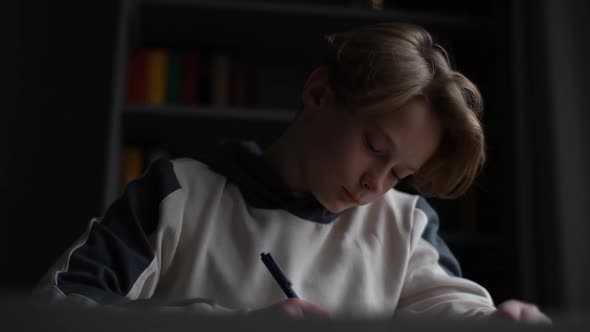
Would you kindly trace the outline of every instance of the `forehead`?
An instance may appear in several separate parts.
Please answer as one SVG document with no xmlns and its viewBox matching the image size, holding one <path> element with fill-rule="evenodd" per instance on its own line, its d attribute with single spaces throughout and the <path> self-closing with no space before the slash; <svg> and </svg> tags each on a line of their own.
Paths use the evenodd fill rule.
<svg viewBox="0 0 590 332">
<path fill-rule="evenodd" d="M 389 110 L 382 110 L 374 112 L 358 112 L 360 122 L 386 132 L 416 133 L 436 131 L 441 125 L 439 120 L 428 103 L 418 99 L 409 102 L 399 109 Z"/>
</svg>

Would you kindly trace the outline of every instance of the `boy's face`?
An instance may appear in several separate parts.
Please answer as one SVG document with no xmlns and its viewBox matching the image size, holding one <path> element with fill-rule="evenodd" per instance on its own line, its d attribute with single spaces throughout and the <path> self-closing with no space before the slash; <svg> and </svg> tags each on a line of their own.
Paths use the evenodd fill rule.
<svg viewBox="0 0 590 332">
<path fill-rule="evenodd" d="M 301 174 L 308 190 L 330 211 L 339 212 L 351 207 L 367 204 L 378 199 L 401 179 L 416 172 L 435 152 L 441 140 L 442 128 L 438 120 L 426 102 L 419 100 L 412 101 L 399 110 L 377 114 L 366 114 L 339 109 L 333 103 L 330 89 L 320 79 L 318 84 L 308 83 L 304 89 L 304 109 L 302 115 L 306 135 L 302 137 L 304 145 Z"/>
</svg>

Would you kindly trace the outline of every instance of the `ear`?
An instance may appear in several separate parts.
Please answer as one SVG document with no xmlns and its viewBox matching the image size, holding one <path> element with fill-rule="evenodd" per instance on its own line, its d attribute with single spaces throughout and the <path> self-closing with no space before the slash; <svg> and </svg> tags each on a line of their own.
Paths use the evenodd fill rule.
<svg viewBox="0 0 590 332">
<path fill-rule="evenodd" d="M 316 113 L 326 107 L 330 106 L 333 101 L 333 93 L 329 83 L 327 67 L 321 66 L 313 70 L 313 71 L 308 77 L 303 88 L 303 107 L 302 114 L 311 114 Z"/>
</svg>

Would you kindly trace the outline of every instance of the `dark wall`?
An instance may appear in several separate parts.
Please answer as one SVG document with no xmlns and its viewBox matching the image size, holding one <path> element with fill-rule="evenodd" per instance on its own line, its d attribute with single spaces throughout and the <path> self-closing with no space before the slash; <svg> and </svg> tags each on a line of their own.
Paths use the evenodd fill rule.
<svg viewBox="0 0 590 332">
<path fill-rule="evenodd" d="M 84 229 L 88 220 L 100 212 L 101 206 L 107 132 L 110 109 L 112 68 L 115 40 L 116 18 L 116 1 L 69 2 L 23 1 L 11 1 L 9 36 L 5 39 L 8 58 L 6 62 L 10 68 L 3 80 L 8 87 L 3 90 L 2 97 L 7 106 L 2 112 L 2 166 L 0 176 L 2 187 L 2 233 L 0 289 L 7 292 L 24 291 L 31 287 L 49 266 Z"/>
<path fill-rule="evenodd" d="M 588 221 L 588 207 L 590 203 L 590 186 L 587 171 L 590 166 L 590 139 L 587 128 L 590 123 L 588 112 L 590 101 L 588 90 L 588 81 L 590 66 L 587 32 L 590 28 L 590 24 L 587 18 L 590 13 L 590 3 L 580 0 L 548 0 L 542 1 L 521 0 L 513 2 L 514 15 L 513 44 L 514 52 L 513 75 L 516 94 L 516 159 L 519 205 L 520 245 L 521 267 L 518 272 L 521 277 L 525 298 L 551 310 L 563 312 L 587 311 L 590 306 L 589 268 L 587 263 L 590 250 L 590 225 Z"/>
<path fill-rule="evenodd" d="M 561 297 L 564 309 L 571 311 L 590 310 L 590 295 L 588 255 L 590 251 L 590 224 L 588 219 L 590 202 L 590 178 L 587 173 L 590 166 L 590 136 L 588 131 L 590 99 L 589 90 L 590 65 L 589 61 L 590 51 L 588 40 L 590 5 L 587 1 L 577 0 L 560 1 L 556 0 L 545 0 L 545 24 L 547 28 L 547 75 L 551 94 L 550 103 L 552 130 L 555 140 L 553 155 L 555 167 L 555 183 L 557 219 L 559 251 L 557 268 L 561 270 L 563 278 Z"/>
</svg>

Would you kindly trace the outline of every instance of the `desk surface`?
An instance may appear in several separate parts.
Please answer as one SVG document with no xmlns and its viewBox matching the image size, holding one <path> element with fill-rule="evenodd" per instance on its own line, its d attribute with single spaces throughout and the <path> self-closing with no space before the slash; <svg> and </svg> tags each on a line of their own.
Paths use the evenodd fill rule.
<svg viewBox="0 0 590 332">
<path fill-rule="evenodd" d="M 499 321 L 481 322 L 450 321 L 426 319 L 364 320 L 303 320 L 270 318 L 266 319 L 258 318 L 198 316 L 194 314 L 175 312 L 164 312 L 153 309 L 132 310 L 112 309 L 101 307 L 92 309 L 62 305 L 33 304 L 4 297 L 0 301 L 0 330 L 5 332 L 12 331 L 79 331 L 90 332 L 97 331 L 122 332 L 139 331 L 143 332 L 162 331 L 209 331 L 222 332 L 226 331 L 289 332 L 310 332 L 317 331 L 328 332 L 333 331 L 344 332 L 427 331 L 479 332 L 496 331 L 506 332 L 515 331 L 590 331 L 590 315 L 571 315 L 567 317 L 555 318 L 552 326 L 542 326 Z"/>
</svg>

